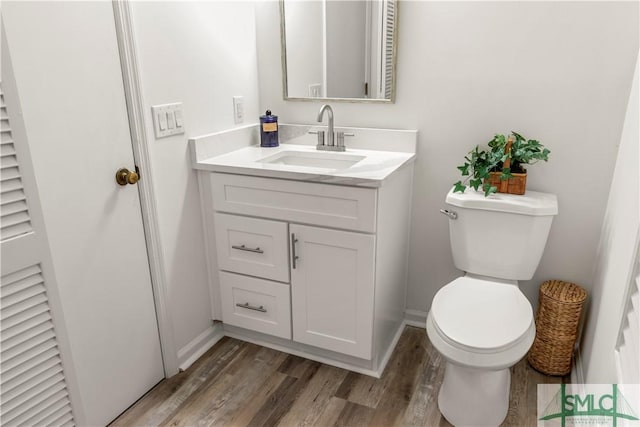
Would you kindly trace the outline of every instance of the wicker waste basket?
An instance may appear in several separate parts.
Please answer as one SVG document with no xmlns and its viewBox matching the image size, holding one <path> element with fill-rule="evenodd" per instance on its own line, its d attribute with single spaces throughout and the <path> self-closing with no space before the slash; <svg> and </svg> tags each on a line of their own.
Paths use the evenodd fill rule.
<svg viewBox="0 0 640 427">
<path fill-rule="evenodd" d="M 528 360 L 532 367 L 538 371 L 550 375 L 565 375 L 570 372 L 574 346 L 577 339 L 580 320 L 583 304 L 587 296 L 586 291 L 576 284 L 557 280 L 551 280 L 543 283 L 539 291 L 539 302 L 535 320 L 536 328 L 536 336 L 528 355 Z"/>
</svg>

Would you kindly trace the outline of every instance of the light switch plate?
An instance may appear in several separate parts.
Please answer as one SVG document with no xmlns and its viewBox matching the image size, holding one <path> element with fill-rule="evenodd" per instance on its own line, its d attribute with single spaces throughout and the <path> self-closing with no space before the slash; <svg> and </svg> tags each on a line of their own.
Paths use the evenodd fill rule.
<svg viewBox="0 0 640 427">
<path fill-rule="evenodd" d="M 182 107 L 182 103 L 173 103 L 169 104 L 157 105 L 151 107 L 155 134 L 156 139 L 185 133 Z"/>
</svg>

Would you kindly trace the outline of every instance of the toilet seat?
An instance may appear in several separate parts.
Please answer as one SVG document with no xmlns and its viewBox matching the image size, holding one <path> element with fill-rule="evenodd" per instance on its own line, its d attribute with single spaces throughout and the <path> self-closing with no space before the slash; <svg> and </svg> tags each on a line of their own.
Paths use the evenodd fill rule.
<svg viewBox="0 0 640 427">
<path fill-rule="evenodd" d="M 436 326 L 451 343 L 469 351 L 488 352 L 497 352 L 510 347 L 519 341 L 529 328 L 533 320 L 533 315 L 530 303 L 515 284 L 463 276 L 444 286 L 435 296 L 432 305 L 433 318 Z"/>
<path fill-rule="evenodd" d="M 516 284 L 464 276 L 453 281 L 443 287 L 435 296 L 427 320 L 427 331 L 431 341 L 438 351 L 453 363 L 471 367 L 497 369 L 514 364 L 524 356 L 530 347 L 535 336 L 535 327 L 531 305 L 519 289 Z"/>
</svg>

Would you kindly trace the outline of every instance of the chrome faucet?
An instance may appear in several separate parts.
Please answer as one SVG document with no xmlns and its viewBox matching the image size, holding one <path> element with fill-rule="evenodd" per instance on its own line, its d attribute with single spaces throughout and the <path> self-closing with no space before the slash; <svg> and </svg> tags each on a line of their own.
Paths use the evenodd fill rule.
<svg viewBox="0 0 640 427">
<path fill-rule="evenodd" d="M 318 137 L 316 146 L 317 150 L 332 151 L 345 151 L 346 147 L 344 143 L 344 136 L 356 136 L 352 133 L 346 133 L 343 131 L 334 132 L 334 117 L 332 108 L 327 103 L 321 107 L 316 120 L 321 123 L 323 118 L 324 113 L 326 110 L 328 117 L 328 127 L 327 132 L 321 130 L 315 131 L 309 131 L 309 133 L 316 134 Z M 328 134 L 325 142 L 325 133 Z"/>
<path fill-rule="evenodd" d="M 317 118 L 317 122 L 322 122 L 323 116 L 326 110 L 328 117 L 328 122 L 327 137 L 325 142 L 325 131 L 314 131 L 309 133 L 317 133 L 318 139 L 316 148 L 319 150 L 330 151 L 345 151 L 346 149 L 344 142 L 344 136 L 354 136 L 350 133 L 346 133 L 342 131 L 334 132 L 334 117 L 332 108 L 327 103 L 320 108 Z"/>
<path fill-rule="evenodd" d="M 323 119 L 323 116 L 326 110 L 328 117 L 328 127 L 327 131 L 328 135 L 327 136 L 326 143 L 321 144 L 325 146 L 334 146 L 334 117 L 332 108 L 328 104 L 324 104 L 320 109 L 317 117 L 317 121 L 321 123 Z M 321 145 L 319 139 L 318 146 Z"/>
</svg>

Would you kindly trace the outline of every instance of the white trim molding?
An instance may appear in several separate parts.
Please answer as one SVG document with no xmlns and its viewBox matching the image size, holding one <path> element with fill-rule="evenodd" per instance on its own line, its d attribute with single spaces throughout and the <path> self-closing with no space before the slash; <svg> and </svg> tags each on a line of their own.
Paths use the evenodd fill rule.
<svg viewBox="0 0 640 427">
<path fill-rule="evenodd" d="M 155 196 L 153 189 L 153 177 L 145 125 L 143 96 L 139 79 L 139 72 L 133 26 L 130 9 L 129 0 L 112 0 L 120 56 L 126 101 L 129 119 L 134 158 L 143 178 L 138 183 L 147 250 L 162 354 L 165 376 L 169 377 L 177 373 L 179 369 L 178 356 L 176 349 L 167 285 L 159 227 Z"/>
<path fill-rule="evenodd" d="M 208 328 L 179 350 L 177 354 L 180 371 L 184 371 L 190 367 L 195 361 L 225 336 L 225 332 L 221 322 L 214 322 L 213 325 Z"/>
<path fill-rule="evenodd" d="M 426 311 L 411 309 L 405 309 L 405 319 L 404 321 L 406 325 L 426 329 L 426 321 L 428 313 Z"/>
</svg>

